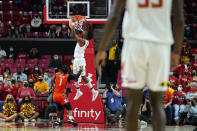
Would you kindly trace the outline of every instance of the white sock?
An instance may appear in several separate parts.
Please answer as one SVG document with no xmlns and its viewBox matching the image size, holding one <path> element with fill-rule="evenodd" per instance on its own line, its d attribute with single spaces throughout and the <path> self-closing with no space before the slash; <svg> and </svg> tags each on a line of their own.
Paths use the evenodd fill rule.
<svg viewBox="0 0 197 131">
<path fill-rule="evenodd" d="M 87 86 L 91 89 L 93 87 L 90 81 L 89 83 L 88 81 Z"/>
<path fill-rule="evenodd" d="M 93 88 L 91 89 L 93 93 L 97 91 Z"/>
<path fill-rule="evenodd" d="M 60 122 L 60 118 L 57 118 L 57 121 Z"/>
<path fill-rule="evenodd" d="M 73 116 L 71 116 L 67 117 L 71 120 L 73 119 Z"/>
<path fill-rule="evenodd" d="M 77 88 L 77 92 L 80 92 L 80 88 Z"/>
</svg>

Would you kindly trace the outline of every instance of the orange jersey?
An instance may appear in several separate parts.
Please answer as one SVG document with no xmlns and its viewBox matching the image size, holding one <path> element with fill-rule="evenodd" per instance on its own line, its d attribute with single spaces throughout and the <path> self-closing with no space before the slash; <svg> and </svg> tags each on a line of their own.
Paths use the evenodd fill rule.
<svg viewBox="0 0 197 131">
<path fill-rule="evenodd" d="M 63 93 L 64 92 L 67 85 L 67 79 L 69 75 L 70 74 L 67 74 L 65 75 L 60 72 L 58 72 L 56 77 L 55 84 L 56 82 L 55 86 L 55 90 L 54 88 L 55 93 Z"/>
</svg>

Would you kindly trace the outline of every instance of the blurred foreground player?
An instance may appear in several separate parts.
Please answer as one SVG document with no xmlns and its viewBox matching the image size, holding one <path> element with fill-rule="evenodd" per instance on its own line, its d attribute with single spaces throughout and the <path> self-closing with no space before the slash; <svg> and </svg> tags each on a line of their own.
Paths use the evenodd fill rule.
<svg viewBox="0 0 197 131">
<path fill-rule="evenodd" d="M 65 107 L 66 108 L 68 112 L 68 120 L 67 122 L 72 125 L 77 126 L 77 123 L 72 119 L 74 119 L 72 115 L 72 110 L 71 105 L 67 97 L 65 96 L 67 88 L 67 82 L 71 82 L 69 81 L 78 79 L 82 71 L 82 69 L 81 68 L 77 75 L 69 75 L 68 72 L 68 68 L 66 65 L 62 70 L 62 72 L 58 72 L 55 76 L 53 76 L 51 80 L 52 90 L 54 91 L 53 98 L 54 102 L 56 103 L 58 108 L 57 115 L 57 120 L 56 124 L 61 124 L 60 119 L 60 112 L 62 109 L 63 111 Z M 55 88 L 54 85 L 54 81 L 55 83 Z"/>
<path fill-rule="evenodd" d="M 75 31 L 76 29 L 76 27 L 74 23 L 71 28 L 72 29 L 72 33 L 74 37 L 77 42 L 76 47 L 75 45 L 74 58 L 73 69 L 73 73 L 76 74 L 79 72 L 80 67 L 82 67 L 83 70 L 81 74 L 83 80 L 91 90 L 92 94 L 92 101 L 95 101 L 99 93 L 98 91 L 94 89 L 92 83 L 91 85 L 91 81 L 86 77 L 86 62 L 84 57 L 85 51 L 89 44 L 89 41 L 87 40 L 91 40 L 93 36 L 92 32 L 89 31 L 87 27 L 87 23 L 86 20 L 82 30 L 82 38 L 77 35 Z M 75 95 L 74 100 L 76 100 L 81 96 L 84 94 L 80 91 L 79 84 L 79 80 L 76 80 L 75 83 L 77 90 L 76 97 Z M 73 16 L 72 20 L 75 24 L 76 22 L 76 21 Z"/>
<path fill-rule="evenodd" d="M 183 0 L 116 0 L 113 6 L 111 14 L 106 25 L 102 40 L 96 58 L 96 67 L 100 72 L 100 61 L 104 66 L 105 62 L 106 54 L 105 49 L 110 40 L 115 29 L 116 28 L 121 17 L 121 14 L 126 5 L 123 23 L 123 36 L 125 40 L 123 45 L 121 66 L 122 72 L 122 77 L 123 81 L 122 86 L 127 87 L 127 98 L 128 104 L 127 121 L 126 127 L 127 131 L 136 131 L 137 127 L 138 111 L 141 103 L 142 95 L 142 89 L 146 84 L 149 88 L 150 92 L 150 99 L 153 111 L 152 126 L 154 131 L 165 131 L 165 116 L 164 111 L 162 108 L 162 101 L 163 95 L 167 88 L 169 69 L 170 71 L 170 54 L 171 54 L 171 69 L 174 69 L 179 64 L 179 60 L 181 51 L 181 43 L 183 39 L 184 24 L 183 9 Z M 171 27 L 171 6 L 172 8 L 173 20 L 174 41 Z M 171 50 L 170 48 L 173 43 L 174 42 L 174 48 L 172 55 L 170 52 Z"/>
</svg>

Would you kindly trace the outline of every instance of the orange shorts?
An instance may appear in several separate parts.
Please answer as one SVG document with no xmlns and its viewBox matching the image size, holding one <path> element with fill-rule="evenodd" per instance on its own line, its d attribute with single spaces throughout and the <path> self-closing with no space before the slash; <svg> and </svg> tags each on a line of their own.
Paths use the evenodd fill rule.
<svg viewBox="0 0 197 131">
<path fill-rule="evenodd" d="M 65 104 L 69 103 L 68 97 L 67 99 L 62 93 L 54 93 L 53 95 L 53 99 L 55 103 L 60 103 L 61 105 L 65 105 Z"/>
</svg>

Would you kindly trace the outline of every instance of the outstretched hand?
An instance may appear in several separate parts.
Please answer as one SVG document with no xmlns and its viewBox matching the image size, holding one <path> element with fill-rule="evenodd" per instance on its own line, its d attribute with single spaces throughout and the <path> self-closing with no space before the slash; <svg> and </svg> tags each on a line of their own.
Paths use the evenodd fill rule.
<svg viewBox="0 0 197 131">
<path fill-rule="evenodd" d="M 106 52 L 104 51 L 98 51 L 98 52 L 96 56 L 95 65 L 98 72 L 99 73 L 101 73 L 101 69 L 100 64 L 103 66 L 105 66 Z"/>
</svg>

